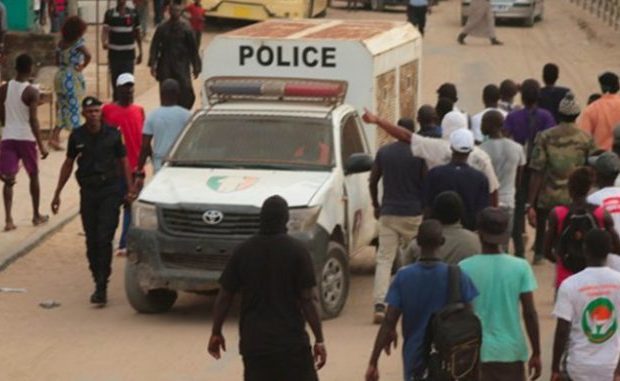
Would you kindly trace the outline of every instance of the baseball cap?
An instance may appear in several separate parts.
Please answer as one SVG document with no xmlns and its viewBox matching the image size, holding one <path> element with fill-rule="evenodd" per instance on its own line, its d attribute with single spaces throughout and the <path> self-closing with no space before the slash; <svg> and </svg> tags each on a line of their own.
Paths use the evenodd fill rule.
<svg viewBox="0 0 620 381">
<path fill-rule="evenodd" d="M 511 233 L 508 229 L 509 225 L 509 216 L 507 212 L 501 208 L 491 207 L 487 207 L 479 213 L 478 224 L 478 230 L 482 240 L 486 243 L 503 245 L 508 243 Z"/>
<path fill-rule="evenodd" d="M 607 151 L 597 156 L 593 156 L 588 159 L 588 164 L 592 166 L 598 172 L 604 174 L 609 174 L 611 175 L 620 173 L 620 158 L 614 153 Z"/>
<path fill-rule="evenodd" d="M 132 73 L 124 73 L 118 76 L 116 83 L 116 86 L 123 86 L 128 84 L 132 84 L 132 86 L 135 82 L 135 79 Z"/>
<path fill-rule="evenodd" d="M 82 108 L 90 107 L 95 106 L 101 106 L 103 103 L 97 98 L 93 96 L 88 96 L 84 98 L 82 102 Z"/>
<path fill-rule="evenodd" d="M 453 132 L 460 129 L 467 129 L 468 123 L 467 116 L 459 111 L 451 111 L 446 114 L 441 122 L 442 138 L 446 139 L 450 137 Z"/>
<path fill-rule="evenodd" d="M 460 153 L 469 153 L 473 150 L 474 146 L 474 137 L 471 131 L 464 129 L 459 129 L 451 133 L 450 138 L 450 145 L 453 150 Z"/>
</svg>

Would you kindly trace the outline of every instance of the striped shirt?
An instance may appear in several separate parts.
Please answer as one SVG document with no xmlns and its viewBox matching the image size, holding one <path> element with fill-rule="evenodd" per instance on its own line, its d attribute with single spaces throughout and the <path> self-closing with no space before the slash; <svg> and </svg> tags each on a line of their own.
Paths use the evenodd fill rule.
<svg viewBox="0 0 620 381">
<path fill-rule="evenodd" d="M 104 24 L 108 29 L 108 52 L 110 60 L 131 60 L 135 59 L 136 40 L 136 33 L 140 28 L 140 20 L 137 12 L 134 8 L 125 7 L 124 11 L 122 15 L 117 8 L 110 9 L 105 13 L 104 20 Z"/>
</svg>

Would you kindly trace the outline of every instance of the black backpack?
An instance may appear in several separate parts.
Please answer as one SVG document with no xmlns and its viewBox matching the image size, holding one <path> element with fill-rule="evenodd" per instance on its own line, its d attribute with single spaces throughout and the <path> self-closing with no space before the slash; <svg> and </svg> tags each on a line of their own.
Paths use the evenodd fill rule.
<svg viewBox="0 0 620 381">
<path fill-rule="evenodd" d="M 477 379 L 478 366 L 482 341 L 482 329 L 480 321 L 471 308 L 462 302 L 462 298 L 460 285 L 461 273 L 459 266 L 450 265 L 448 269 L 449 285 L 449 299 L 447 305 L 433 315 L 429 323 L 426 335 L 429 355 L 428 380 L 437 381 L 455 381 Z"/>
<path fill-rule="evenodd" d="M 581 272 L 586 266 L 585 254 L 583 251 L 583 243 L 586 233 L 595 228 L 605 229 L 604 216 L 604 209 L 601 207 L 581 209 L 570 209 L 565 206 L 559 206 L 554 209 L 558 223 L 557 229 L 559 236 L 556 252 L 561 261 L 564 266 L 573 273 Z"/>
</svg>

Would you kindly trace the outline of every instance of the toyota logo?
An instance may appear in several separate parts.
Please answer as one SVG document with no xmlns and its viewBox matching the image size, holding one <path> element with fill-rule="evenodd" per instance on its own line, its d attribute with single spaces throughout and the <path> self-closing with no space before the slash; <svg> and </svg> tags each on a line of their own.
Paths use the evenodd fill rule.
<svg viewBox="0 0 620 381">
<path fill-rule="evenodd" d="M 203 221 L 207 224 L 210 225 L 216 225 L 222 222 L 224 215 L 221 211 L 213 210 L 207 210 L 202 216 Z"/>
</svg>

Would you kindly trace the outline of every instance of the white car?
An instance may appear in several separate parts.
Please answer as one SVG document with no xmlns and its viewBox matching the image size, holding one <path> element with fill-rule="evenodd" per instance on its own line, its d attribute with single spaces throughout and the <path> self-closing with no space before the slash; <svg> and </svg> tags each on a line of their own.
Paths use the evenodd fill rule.
<svg viewBox="0 0 620 381">
<path fill-rule="evenodd" d="M 533 26 L 536 20 L 542 20 L 544 16 L 544 0 L 490 0 L 495 14 L 496 18 L 507 19 L 521 19 L 526 26 Z M 461 0 L 461 24 L 465 26 L 469 13 L 469 6 L 472 0 Z"/>
<path fill-rule="evenodd" d="M 290 207 L 289 233 L 304 242 L 311 253 L 315 267 L 323 317 L 336 317 L 344 306 L 349 289 L 348 253 L 368 244 L 376 237 L 377 230 L 368 189 L 368 174 L 373 162 L 359 116 L 353 107 L 341 103 L 347 84 L 332 81 L 316 84 L 286 80 L 276 81 L 215 79 L 206 84 L 211 105 L 195 114 L 173 148 L 165 165 L 143 190 L 134 205 L 134 222 L 128 238 L 128 261 L 126 269 L 126 291 L 130 304 L 139 312 L 163 312 L 172 307 L 178 291 L 206 292 L 215 288 L 222 271 L 236 246 L 258 231 L 260 207 L 265 199 L 275 194 L 285 197 Z"/>
</svg>

